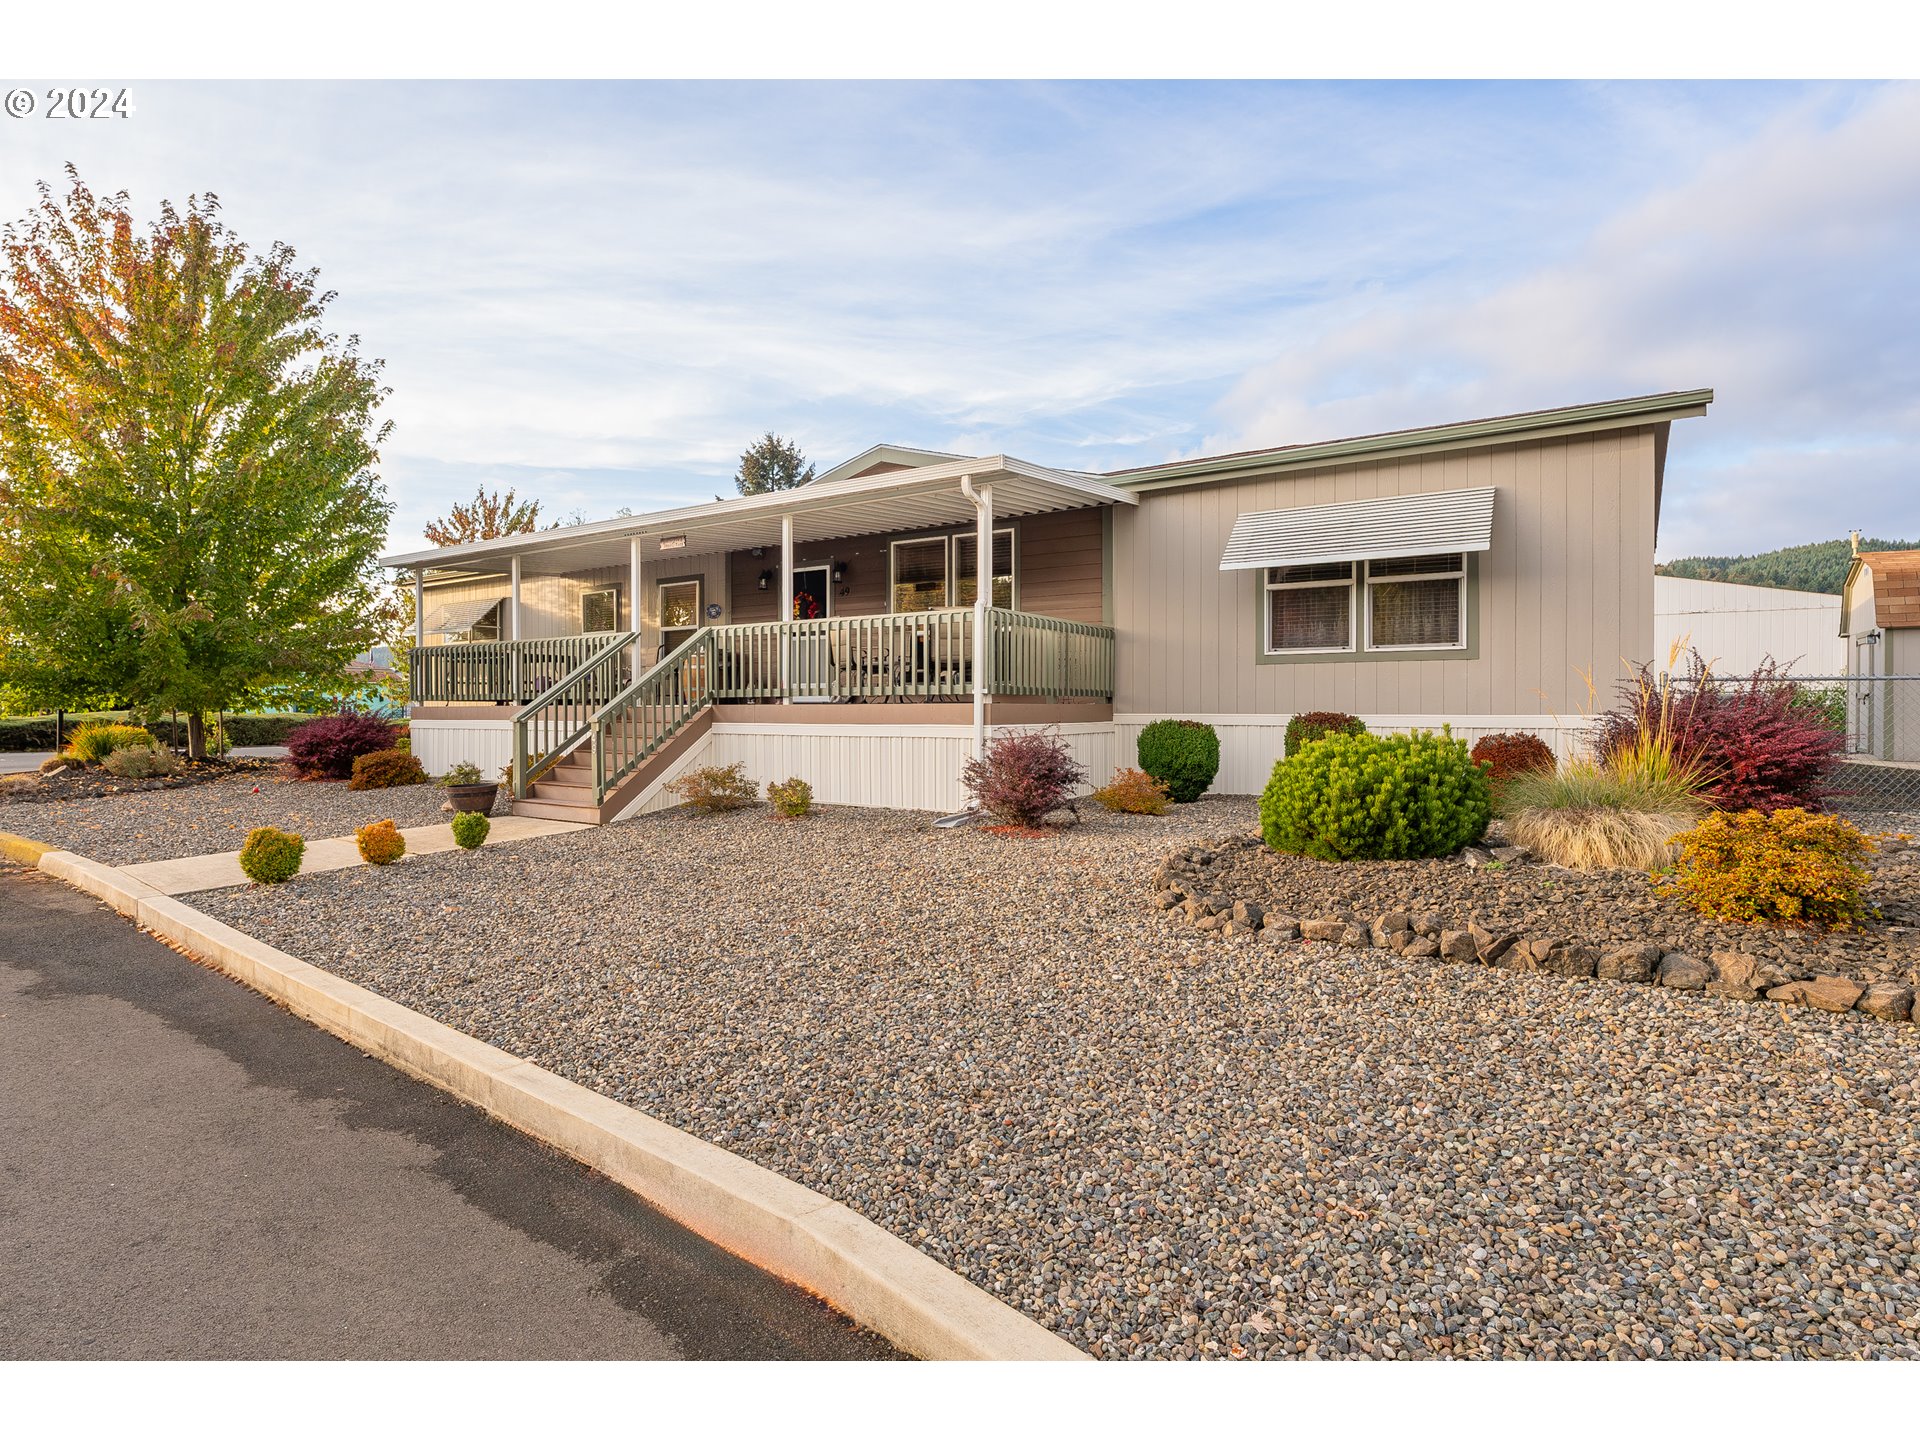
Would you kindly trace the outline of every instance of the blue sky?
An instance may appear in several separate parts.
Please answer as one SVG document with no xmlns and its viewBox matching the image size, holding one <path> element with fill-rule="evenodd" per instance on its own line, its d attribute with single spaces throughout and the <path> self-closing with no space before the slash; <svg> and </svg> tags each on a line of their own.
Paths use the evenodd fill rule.
<svg viewBox="0 0 1920 1440">
<path fill-rule="evenodd" d="M 69 158 L 97 190 L 129 189 L 136 208 L 210 189 L 250 241 L 287 240 L 338 294 L 330 318 L 387 363 L 396 546 L 476 485 L 511 485 L 588 518 L 725 494 L 739 449 L 767 428 L 792 436 L 824 467 L 880 439 L 1094 470 L 1702 384 L 1720 393 L 1709 417 L 1676 426 L 1661 554 L 1757 549 L 1846 532 L 1920 538 L 1920 283 L 1920 87 L 1818 84 L 1485 84 L 197 83 L 136 84 L 130 121 L 0 123 L 0 213 L 17 217 Z"/>
</svg>

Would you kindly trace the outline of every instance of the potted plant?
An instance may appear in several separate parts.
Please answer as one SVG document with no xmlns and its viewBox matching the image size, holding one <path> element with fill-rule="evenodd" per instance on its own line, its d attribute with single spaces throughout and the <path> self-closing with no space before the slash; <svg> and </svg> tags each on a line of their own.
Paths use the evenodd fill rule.
<svg viewBox="0 0 1920 1440">
<path fill-rule="evenodd" d="M 447 790 L 452 808 L 456 812 L 490 813 L 497 798 L 499 783 L 495 781 L 485 781 L 478 766 L 470 761 L 460 763 L 451 768 L 441 780 Z"/>
</svg>

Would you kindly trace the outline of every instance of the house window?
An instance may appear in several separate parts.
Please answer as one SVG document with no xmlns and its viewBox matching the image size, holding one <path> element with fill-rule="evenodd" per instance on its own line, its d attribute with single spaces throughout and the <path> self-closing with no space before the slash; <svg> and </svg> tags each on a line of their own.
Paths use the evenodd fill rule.
<svg viewBox="0 0 1920 1440">
<path fill-rule="evenodd" d="M 615 587 L 583 592 L 581 599 L 581 628 L 584 635 L 618 630 L 619 602 L 619 590 Z"/>
<path fill-rule="evenodd" d="M 504 602 L 496 602 L 476 619 L 470 630 L 457 638 L 470 643 L 499 641 L 502 637 L 502 614 Z"/>
<path fill-rule="evenodd" d="M 1267 629 L 1266 646 L 1268 653 L 1344 652 L 1354 650 L 1354 566 L 1351 561 L 1268 568 L 1265 573 Z"/>
<path fill-rule="evenodd" d="M 926 539 L 894 542 L 892 546 L 892 609 L 896 612 L 911 612 L 945 608 L 948 604 L 948 542 L 945 536 Z"/>
<path fill-rule="evenodd" d="M 993 537 L 993 578 L 989 603 L 996 608 L 1013 609 L 1015 593 L 1014 580 L 1014 538 L 1012 529 L 995 529 Z M 954 605 L 971 607 L 977 599 L 976 564 L 977 537 L 973 534 L 960 534 L 953 538 Z"/>
<path fill-rule="evenodd" d="M 1369 649 L 1456 649 L 1464 647 L 1466 570 L 1463 554 L 1454 554 L 1375 560 L 1366 563 L 1368 625 L 1366 642 Z"/>
</svg>

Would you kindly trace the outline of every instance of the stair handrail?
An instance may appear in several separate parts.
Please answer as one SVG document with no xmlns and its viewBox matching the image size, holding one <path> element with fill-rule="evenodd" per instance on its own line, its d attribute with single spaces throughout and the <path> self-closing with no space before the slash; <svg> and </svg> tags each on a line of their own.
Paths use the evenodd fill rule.
<svg viewBox="0 0 1920 1440">
<path fill-rule="evenodd" d="M 592 729 L 591 711 L 587 707 L 594 702 L 590 682 L 607 680 L 604 670 L 613 669 L 615 687 L 621 653 L 637 642 L 630 631 L 616 634 L 547 690 L 517 711 L 513 719 L 514 743 L 511 782 L 515 799 L 524 799 L 533 780 Z M 557 712 L 568 706 L 586 713 L 568 729 L 569 721 L 561 720 L 538 755 L 530 754 L 529 731 L 546 719 L 548 711 Z"/>
<path fill-rule="evenodd" d="M 687 723 L 713 703 L 714 627 L 702 627 L 598 710 L 589 724 L 594 738 L 594 805 L 602 805 L 607 795 L 679 732 Z"/>
</svg>

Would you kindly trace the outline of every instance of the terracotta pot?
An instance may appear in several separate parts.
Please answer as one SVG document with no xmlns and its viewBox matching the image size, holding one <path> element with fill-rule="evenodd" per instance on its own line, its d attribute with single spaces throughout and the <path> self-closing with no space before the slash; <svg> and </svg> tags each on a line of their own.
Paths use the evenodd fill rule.
<svg viewBox="0 0 1920 1440">
<path fill-rule="evenodd" d="M 472 784 L 446 786 L 451 805 L 456 812 L 490 813 L 496 800 L 499 787 L 497 781 Z"/>
</svg>

